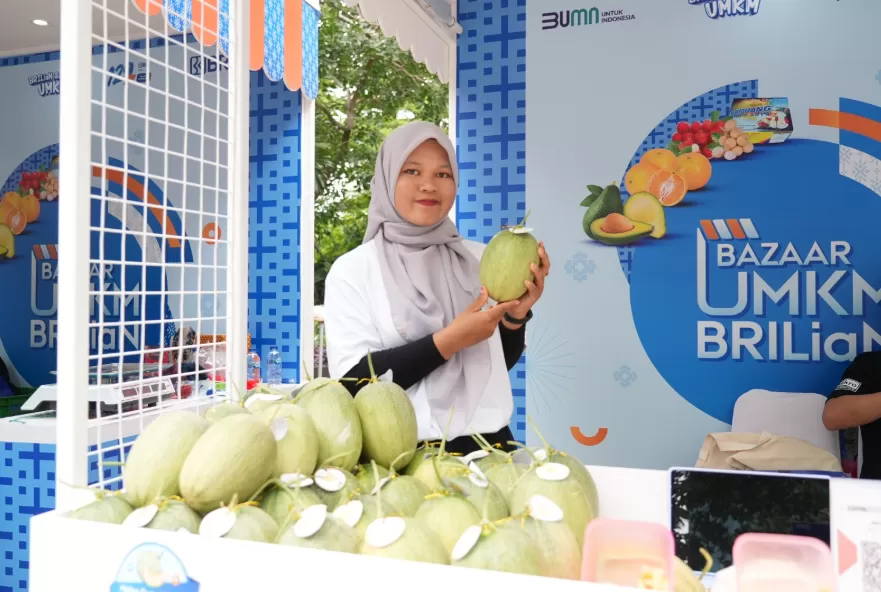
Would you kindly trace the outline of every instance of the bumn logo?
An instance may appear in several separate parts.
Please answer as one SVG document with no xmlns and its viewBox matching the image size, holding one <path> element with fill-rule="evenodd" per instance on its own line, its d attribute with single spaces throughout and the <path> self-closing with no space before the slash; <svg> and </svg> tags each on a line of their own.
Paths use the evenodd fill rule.
<svg viewBox="0 0 881 592">
<path fill-rule="evenodd" d="M 542 29 L 547 30 L 585 25 L 596 24 L 600 22 L 600 14 L 598 8 L 594 7 L 590 9 L 585 9 L 567 10 L 555 12 L 542 13 Z"/>
<path fill-rule="evenodd" d="M 752 16 L 758 14 L 760 6 L 761 0 L 688 0 L 690 5 L 703 5 L 705 9 L 707 16 L 713 19 L 732 16 Z"/>
</svg>

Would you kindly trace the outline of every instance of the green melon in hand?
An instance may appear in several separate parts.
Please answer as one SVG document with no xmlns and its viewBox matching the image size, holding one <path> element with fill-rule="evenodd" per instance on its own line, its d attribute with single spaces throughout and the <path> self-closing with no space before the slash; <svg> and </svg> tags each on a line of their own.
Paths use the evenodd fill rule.
<svg viewBox="0 0 881 592">
<path fill-rule="evenodd" d="M 490 298 L 498 302 L 505 302 L 519 298 L 526 292 L 525 281 L 534 281 L 534 275 L 530 268 L 531 264 L 539 265 L 538 242 L 524 225 L 526 217 L 517 226 L 506 228 L 495 235 L 486 247 L 480 262 L 480 282 L 487 290 Z"/>
</svg>

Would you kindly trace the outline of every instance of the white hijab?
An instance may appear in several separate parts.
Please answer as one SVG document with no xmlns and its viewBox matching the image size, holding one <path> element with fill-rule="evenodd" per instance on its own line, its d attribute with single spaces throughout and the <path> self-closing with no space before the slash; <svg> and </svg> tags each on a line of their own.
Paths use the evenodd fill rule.
<svg viewBox="0 0 881 592">
<path fill-rule="evenodd" d="M 379 152 L 372 182 L 365 243 L 372 240 L 376 243 L 382 275 L 389 297 L 394 324 L 404 341 L 412 342 L 438 331 L 447 326 L 476 299 L 480 292 L 479 262 L 467 248 L 454 223 L 446 216 L 432 227 L 421 227 L 408 222 L 396 211 L 394 195 L 401 168 L 412 151 L 428 140 L 436 140 L 448 153 L 454 181 L 458 186 L 458 167 L 454 148 L 448 136 L 436 125 L 417 121 L 400 126 L 386 138 Z M 491 363 L 489 344 L 485 341 L 457 353 L 448 361 L 425 378 L 425 386 L 433 417 L 442 430 L 446 427 L 451 407 L 455 408 L 448 436 L 452 438 L 468 433 L 469 423 L 486 387 L 490 375 Z"/>
</svg>

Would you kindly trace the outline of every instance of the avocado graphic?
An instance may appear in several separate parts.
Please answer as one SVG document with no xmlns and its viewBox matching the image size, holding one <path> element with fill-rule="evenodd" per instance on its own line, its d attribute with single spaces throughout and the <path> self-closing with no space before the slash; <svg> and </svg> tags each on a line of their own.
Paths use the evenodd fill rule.
<svg viewBox="0 0 881 592">
<path fill-rule="evenodd" d="M 608 216 L 615 213 L 620 214 L 624 211 L 619 188 L 615 182 L 603 188 L 596 185 L 588 185 L 589 195 L 581 202 L 581 206 L 587 208 L 582 221 L 584 231 L 590 239 L 598 240 L 593 229 L 593 223 L 597 220 Z"/>
<path fill-rule="evenodd" d="M 15 254 L 15 238 L 11 229 L 6 224 L 0 224 L 0 256 L 4 256 L 9 259 L 13 258 Z"/>
<path fill-rule="evenodd" d="M 653 227 L 649 224 L 632 220 L 621 214 L 614 212 L 603 218 L 598 218 L 591 223 L 591 231 L 597 241 L 607 245 L 618 246 L 630 244 L 652 233 Z"/>
<path fill-rule="evenodd" d="M 663 237 L 666 233 L 665 212 L 665 208 L 655 196 L 647 192 L 640 192 L 634 194 L 624 203 L 623 214 L 632 221 L 644 223 L 654 227 L 650 235 L 657 239 Z"/>
</svg>

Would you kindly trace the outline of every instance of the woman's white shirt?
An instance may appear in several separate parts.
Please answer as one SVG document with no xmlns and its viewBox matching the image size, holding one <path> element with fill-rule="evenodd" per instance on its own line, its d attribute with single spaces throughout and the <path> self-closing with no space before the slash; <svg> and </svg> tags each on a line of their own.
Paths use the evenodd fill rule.
<svg viewBox="0 0 881 592">
<path fill-rule="evenodd" d="M 374 241 L 369 241 L 337 259 L 326 277 L 324 311 L 329 371 L 332 378 L 340 378 L 360 361 L 370 351 L 374 352 L 406 344 L 394 326 L 387 290 L 382 277 L 377 250 Z M 513 396 L 498 328 L 489 341 L 491 353 L 491 372 L 485 390 L 470 422 L 470 433 L 494 433 L 509 424 L 513 409 Z M 442 438 L 445 425 L 439 425 L 430 408 L 424 379 L 407 389 L 416 411 L 419 440 L 435 440 Z M 471 241 L 464 242 L 479 260 L 486 245 Z M 467 434 L 449 433 L 448 440 Z M 437 415 L 446 416 L 450 411 L 446 409 Z"/>
</svg>

